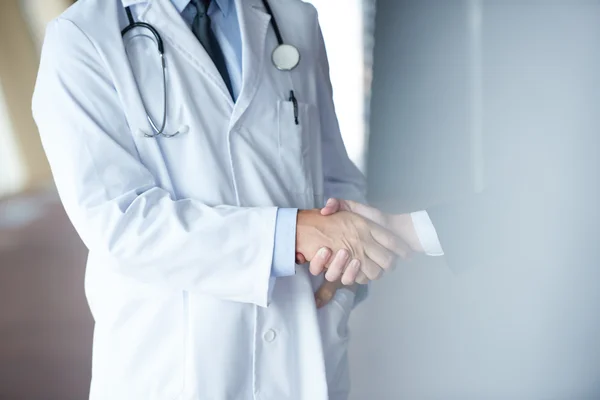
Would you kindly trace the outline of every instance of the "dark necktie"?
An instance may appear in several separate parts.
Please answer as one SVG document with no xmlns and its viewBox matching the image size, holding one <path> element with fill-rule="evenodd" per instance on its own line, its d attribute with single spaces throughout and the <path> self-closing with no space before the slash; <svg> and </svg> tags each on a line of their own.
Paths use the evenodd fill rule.
<svg viewBox="0 0 600 400">
<path fill-rule="evenodd" d="M 210 0 L 190 0 L 197 10 L 197 14 L 192 23 L 192 31 L 204 48 L 220 73 L 233 99 L 233 93 L 231 83 L 224 56 L 217 40 L 211 28 L 211 20 L 207 13 Z"/>
</svg>

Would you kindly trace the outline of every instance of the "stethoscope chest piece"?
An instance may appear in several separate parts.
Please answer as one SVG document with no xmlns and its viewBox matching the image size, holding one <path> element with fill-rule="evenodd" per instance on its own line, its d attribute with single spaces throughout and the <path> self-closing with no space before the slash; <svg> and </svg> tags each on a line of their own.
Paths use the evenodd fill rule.
<svg viewBox="0 0 600 400">
<path fill-rule="evenodd" d="M 285 71 L 290 71 L 297 67 L 300 61 L 300 55 L 299 51 L 295 46 L 287 44 L 280 44 L 273 50 L 272 57 L 272 61 L 274 65 L 278 70 Z"/>
</svg>

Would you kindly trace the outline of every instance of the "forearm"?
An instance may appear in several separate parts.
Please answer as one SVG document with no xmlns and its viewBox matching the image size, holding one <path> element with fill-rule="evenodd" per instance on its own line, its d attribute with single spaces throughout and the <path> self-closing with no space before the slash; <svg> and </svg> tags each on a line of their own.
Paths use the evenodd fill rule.
<svg viewBox="0 0 600 400">
<path fill-rule="evenodd" d="M 259 208 L 245 208 L 226 206 L 212 207 L 190 199 L 173 201 L 166 192 L 156 188 L 152 188 L 132 198 L 124 196 L 88 207 L 66 201 L 65 206 L 78 232 L 92 253 L 96 256 L 107 260 L 107 267 L 115 268 L 117 272 L 148 284 L 209 294 L 227 300 L 266 305 L 267 290 L 273 255 L 275 220 L 277 209 L 273 207 Z"/>
</svg>

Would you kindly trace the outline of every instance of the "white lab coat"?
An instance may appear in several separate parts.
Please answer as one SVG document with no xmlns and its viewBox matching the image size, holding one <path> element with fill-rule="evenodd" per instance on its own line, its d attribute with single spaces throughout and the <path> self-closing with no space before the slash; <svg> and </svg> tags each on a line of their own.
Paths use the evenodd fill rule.
<svg viewBox="0 0 600 400">
<path fill-rule="evenodd" d="M 120 30 L 127 24 L 123 5 L 135 4 L 135 0 L 81 0 L 48 26 L 33 102 L 34 114 L 64 207 L 89 250 L 85 288 L 95 323 L 91 393 L 92 400 L 221 400 L 346 399 L 348 389 L 347 322 L 354 295 L 348 290 L 339 291 L 332 303 L 317 312 L 312 294 L 321 282 L 299 265 L 293 277 L 277 279 L 270 303 L 267 299 L 277 207 L 311 208 L 321 206 L 325 196 L 362 199 L 363 177 L 347 157 L 335 115 L 326 56 L 315 8 L 298 0 L 270 0 L 285 41 L 298 46 L 303 59 L 293 73 L 275 70 L 270 57 L 277 41 L 260 0 L 237 0 L 243 46 L 243 83 L 239 99 L 234 105 L 216 68 L 169 0 L 150 0 L 135 18 L 153 25 L 164 39 L 168 78 L 168 133 L 187 125 L 188 132 L 172 139 L 143 137 L 138 131 L 151 132 L 135 82 L 133 70 L 150 113 L 159 122 L 162 116 L 162 89 L 157 49 L 149 40 L 136 40 L 129 48 L 130 68 Z M 299 102 L 299 125 L 294 124 L 292 103 L 287 100 L 292 88 Z"/>
</svg>

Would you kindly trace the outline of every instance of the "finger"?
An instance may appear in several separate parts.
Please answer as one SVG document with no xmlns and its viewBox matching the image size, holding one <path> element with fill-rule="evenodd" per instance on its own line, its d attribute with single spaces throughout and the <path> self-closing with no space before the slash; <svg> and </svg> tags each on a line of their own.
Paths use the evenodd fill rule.
<svg viewBox="0 0 600 400">
<path fill-rule="evenodd" d="M 371 223 L 370 226 L 371 231 L 371 235 L 375 241 L 385 248 L 399 256 L 401 258 L 405 260 L 409 259 L 412 255 L 412 250 L 410 246 L 396 235 L 390 231 L 375 223 Z"/>
<path fill-rule="evenodd" d="M 340 281 L 334 282 L 324 281 L 320 287 L 315 294 L 315 301 L 318 309 L 322 307 L 329 303 L 335 294 L 338 288 L 342 286 Z"/>
<path fill-rule="evenodd" d="M 374 261 L 368 257 L 365 257 L 361 264 L 361 269 L 364 274 L 369 281 L 376 280 L 380 278 L 384 270 Z"/>
<path fill-rule="evenodd" d="M 314 276 L 321 274 L 325 268 L 333 252 L 328 248 L 324 247 L 319 249 L 314 257 L 310 262 L 309 270 Z"/>
<path fill-rule="evenodd" d="M 370 281 L 362 270 L 358 273 L 356 280 L 354 281 L 359 284 L 366 284 Z"/>
<path fill-rule="evenodd" d="M 341 280 L 342 284 L 348 286 L 354 284 L 358 275 L 360 271 L 360 260 L 356 259 L 351 260 L 343 274 Z"/>
<path fill-rule="evenodd" d="M 324 216 L 333 214 L 339 211 L 340 209 L 340 202 L 338 199 L 334 198 L 329 198 L 325 206 L 321 210 L 321 215 L 325 215 Z"/>
<path fill-rule="evenodd" d="M 378 243 L 374 240 L 364 245 L 364 250 L 367 257 L 373 261 L 381 269 L 385 271 L 389 271 L 394 267 L 396 262 L 396 255 Z"/>
<path fill-rule="evenodd" d="M 332 282 L 338 281 L 342 276 L 345 270 L 350 258 L 350 252 L 346 249 L 340 249 L 336 254 L 329 266 L 327 267 L 327 271 L 325 275 L 325 280 Z"/>
<path fill-rule="evenodd" d="M 301 253 L 296 253 L 296 264 L 303 264 L 307 262 L 307 261 L 303 254 Z"/>
</svg>

